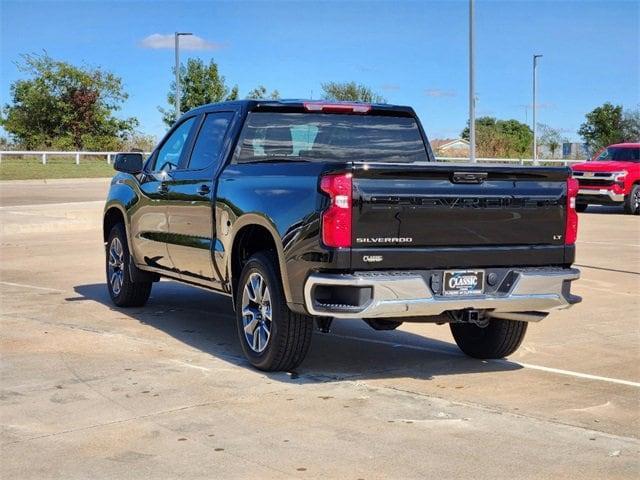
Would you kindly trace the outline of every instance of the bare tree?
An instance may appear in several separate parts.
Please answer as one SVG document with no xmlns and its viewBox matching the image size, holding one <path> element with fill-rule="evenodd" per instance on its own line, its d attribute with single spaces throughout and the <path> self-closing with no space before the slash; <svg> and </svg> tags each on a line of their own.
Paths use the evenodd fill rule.
<svg viewBox="0 0 640 480">
<path fill-rule="evenodd" d="M 544 124 L 538 124 L 538 129 L 541 133 L 540 135 L 539 144 L 547 147 L 551 155 L 551 158 L 555 158 L 555 154 L 558 149 L 561 148 L 563 143 L 568 140 L 562 135 L 562 131 Z"/>
</svg>

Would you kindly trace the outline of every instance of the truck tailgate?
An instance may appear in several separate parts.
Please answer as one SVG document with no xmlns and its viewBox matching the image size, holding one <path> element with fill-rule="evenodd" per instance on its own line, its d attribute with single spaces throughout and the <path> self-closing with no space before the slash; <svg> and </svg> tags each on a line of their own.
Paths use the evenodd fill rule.
<svg viewBox="0 0 640 480">
<path fill-rule="evenodd" d="M 369 257 L 378 249 L 384 250 L 383 265 L 377 264 L 377 268 L 394 266 L 394 251 L 406 264 L 407 256 L 400 253 L 404 250 L 417 254 L 422 250 L 438 251 L 444 248 L 457 250 L 468 257 L 473 248 L 511 247 L 530 251 L 532 247 L 560 247 L 562 253 L 564 244 L 567 179 L 569 175 L 569 168 L 524 167 L 495 165 L 445 164 L 375 164 L 355 163 L 353 173 L 353 214 L 352 243 L 355 254 L 360 249 L 367 251 Z M 540 262 L 548 262 L 549 258 L 539 255 Z M 422 267 L 418 254 L 415 268 Z"/>
</svg>

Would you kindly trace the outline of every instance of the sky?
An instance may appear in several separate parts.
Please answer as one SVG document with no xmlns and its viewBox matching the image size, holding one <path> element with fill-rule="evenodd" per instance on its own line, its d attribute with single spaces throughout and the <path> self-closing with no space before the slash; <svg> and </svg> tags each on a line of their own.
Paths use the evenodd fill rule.
<svg viewBox="0 0 640 480">
<path fill-rule="evenodd" d="M 457 138 L 468 120 L 468 1 L 349 1 L 335 2 L 297 1 L 20 1 L 0 0 L 0 104 L 10 102 L 10 84 L 24 75 L 16 66 L 21 54 L 46 52 L 56 59 L 106 69 L 121 77 L 129 97 L 117 116 L 139 118 L 141 131 L 161 137 L 166 130 L 157 107 L 166 105 L 166 95 L 172 76 L 174 57 L 172 34 L 176 31 L 192 32 L 198 37 L 186 41 L 180 56 L 215 60 L 230 85 L 238 84 L 242 97 L 259 84 L 279 91 L 283 98 L 319 98 L 323 81 L 354 81 L 368 85 L 392 103 L 413 106 L 431 138 Z M 532 54 L 543 54 L 538 70 L 538 122 L 560 129 L 569 140 L 578 140 L 577 131 L 587 112 L 607 101 L 633 108 L 640 107 L 640 3 L 636 1 L 498 1 L 476 0 L 476 80 L 477 114 L 531 122 L 532 90 Z"/>
</svg>

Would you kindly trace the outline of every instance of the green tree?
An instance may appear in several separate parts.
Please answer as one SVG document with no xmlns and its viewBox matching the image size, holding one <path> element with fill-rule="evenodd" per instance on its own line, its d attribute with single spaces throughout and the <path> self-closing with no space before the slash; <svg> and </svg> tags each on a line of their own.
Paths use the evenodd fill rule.
<svg viewBox="0 0 640 480">
<path fill-rule="evenodd" d="M 507 120 L 502 120 L 491 117 L 480 117 L 476 119 L 476 144 L 479 156 L 491 158 L 510 157 L 522 157 L 526 155 L 532 143 L 533 137 L 531 129 L 525 124 L 513 119 Z M 468 124 L 461 133 L 462 138 L 469 140 L 470 133 Z"/>
<path fill-rule="evenodd" d="M 22 61 L 17 64 L 19 69 L 31 78 L 14 81 L 10 88 L 11 102 L 3 107 L 0 123 L 20 147 L 28 149 L 89 149 L 106 150 L 117 149 L 122 139 L 132 132 L 138 123 L 135 118 L 119 119 L 113 116 L 127 97 L 120 78 L 111 73 L 98 68 L 78 67 L 65 62 L 54 60 L 45 53 L 41 55 L 22 55 Z"/>
<path fill-rule="evenodd" d="M 630 142 L 640 142 L 640 107 L 632 110 L 625 110 L 623 114 L 623 141 Z"/>
<path fill-rule="evenodd" d="M 578 133 L 584 140 L 590 150 L 595 151 L 614 143 L 618 143 L 624 140 L 624 130 L 623 107 L 620 105 L 613 105 L 609 101 L 586 114 L 586 120 L 579 128 Z"/>
<path fill-rule="evenodd" d="M 154 135 L 150 135 L 135 131 L 124 139 L 120 148 L 123 151 L 131 151 L 140 150 L 144 152 L 151 152 L 157 143 L 157 139 Z"/>
<path fill-rule="evenodd" d="M 352 81 L 343 83 L 335 82 L 330 82 L 322 83 L 321 85 L 323 92 L 323 99 L 335 101 L 356 101 L 370 103 L 386 103 L 386 99 L 372 90 L 371 88 L 364 85 Z"/>
<path fill-rule="evenodd" d="M 249 99 L 267 99 L 276 100 L 280 99 L 280 95 L 278 90 L 274 90 L 268 95 L 267 90 L 262 84 L 249 92 L 246 98 Z"/>
<path fill-rule="evenodd" d="M 218 66 L 212 58 L 207 66 L 201 59 L 189 58 L 186 65 L 181 64 L 180 68 L 181 88 L 180 104 L 181 114 L 199 106 L 210 103 L 235 100 L 239 99 L 239 93 L 237 85 L 230 88 L 226 85 L 225 77 L 220 74 Z M 158 108 L 163 115 L 163 121 L 170 126 L 175 122 L 175 96 L 176 86 L 174 80 L 170 86 L 170 90 L 167 96 L 167 101 L 170 106 L 168 109 Z M 175 73 L 175 66 L 173 72 Z"/>
</svg>

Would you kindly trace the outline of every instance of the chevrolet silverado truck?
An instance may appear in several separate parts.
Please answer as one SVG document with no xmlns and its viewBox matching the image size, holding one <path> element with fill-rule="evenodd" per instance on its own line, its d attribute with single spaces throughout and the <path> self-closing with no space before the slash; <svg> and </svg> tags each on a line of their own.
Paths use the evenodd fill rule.
<svg viewBox="0 0 640 480">
<path fill-rule="evenodd" d="M 576 206 L 577 212 L 584 212 L 590 204 L 623 206 L 626 213 L 636 215 L 640 215 L 640 143 L 623 143 L 609 146 L 599 152 L 591 161 L 572 165 L 573 176 L 579 183 L 579 188 Z"/>
<path fill-rule="evenodd" d="M 164 276 L 231 296 L 240 344 L 249 362 L 258 369 L 291 371 L 304 360 L 315 328 L 327 332 L 333 319 L 362 319 L 375 330 L 393 330 L 405 322 L 449 323 L 455 341 L 466 354 L 478 358 L 498 358 L 512 354 L 522 342 L 529 322 L 541 321 L 550 311 L 569 307 L 582 299 L 569 291 L 579 274 L 573 267 L 578 218 L 575 208 L 577 184 L 566 167 L 534 167 L 436 162 L 422 126 L 412 108 L 381 104 L 249 100 L 206 105 L 184 114 L 144 162 L 141 153 L 118 154 L 104 214 L 107 286 L 112 302 L 119 307 L 140 307 L 148 301 L 154 283 Z"/>
</svg>

